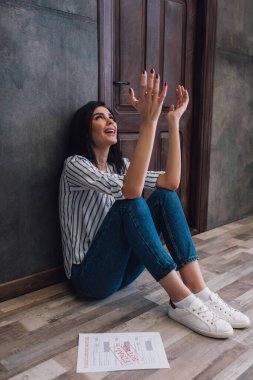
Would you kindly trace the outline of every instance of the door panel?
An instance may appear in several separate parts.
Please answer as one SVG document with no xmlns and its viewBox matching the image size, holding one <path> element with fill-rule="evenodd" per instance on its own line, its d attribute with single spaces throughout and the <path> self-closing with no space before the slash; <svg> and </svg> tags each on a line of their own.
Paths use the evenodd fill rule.
<svg viewBox="0 0 253 380">
<path fill-rule="evenodd" d="M 184 74 L 185 53 L 185 43 L 186 14 L 185 4 L 171 1 L 164 1 L 164 20 L 162 45 L 160 53 L 162 57 L 162 65 L 164 80 L 168 80 L 169 84 L 169 89 L 167 98 L 165 102 L 166 106 L 174 102 L 174 90 L 178 84 L 184 83 L 185 73 Z"/>
<path fill-rule="evenodd" d="M 144 65 L 144 60 L 143 52 L 145 49 L 145 5 L 143 0 L 132 0 L 128 1 L 124 0 L 122 1 L 115 1 L 115 16 L 114 20 L 115 24 L 115 40 L 114 44 L 115 52 L 114 58 L 115 62 L 114 69 L 114 79 L 118 78 L 122 80 L 127 80 L 131 82 L 131 86 L 137 89 L 139 84 L 136 74 L 142 72 Z M 131 110 L 128 99 L 128 87 L 124 86 L 114 86 L 114 105 L 119 112 L 124 111 Z M 131 66 L 135 70 L 130 70 Z"/>
<path fill-rule="evenodd" d="M 194 33 L 190 33 L 191 37 L 186 39 L 187 24 L 193 24 L 187 19 L 195 13 L 191 10 L 195 7 L 195 1 L 189 1 L 186 9 L 186 1 L 158 0 L 115 0 L 114 5 L 114 66 L 113 78 L 117 81 L 129 81 L 136 92 L 138 97 L 140 74 L 144 67 L 149 71 L 153 67 L 160 73 L 162 82 L 168 81 L 168 92 L 157 128 L 157 135 L 149 168 L 155 170 L 164 169 L 159 153 L 162 140 L 162 156 L 166 156 L 168 141 L 164 138 L 160 141 L 158 136 L 165 136 L 167 129 L 166 115 L 169 104 L 175 103 L 175 89 L 178 84 L 189 84 L 193 76 L 192 58 L 186 63 L 186 56 L 194 55 Z M 138 133 L 140 118 L 128 101 L 128 92 L 129 86 L 121 85 L 113 85 L 113 108 L 122 132 Z M 188 215 L 190 156 L 191 144 L 187 143 L 191 138 L 191 119 L 192 114 L 191 107 L 187 113 L 187 117 L 182 119 L 180 127 L 182 158 L 182 179 L 179 192 L 186 216 Z M 123 154 L 127 156 L 132 149 L 127 147 L 126 140 L 122 145 Z"/>
<path fill-rule="evenodd" d="M 105 101 L 108 106 L 115 111 L 123 140 L 121 145 L 124 155 L 130 158 L 134 148 L 134 142 L 138 135 L 140 121 L 140 117 L 128 102 L 128 86 L 113 84 L 114 81 L 129 81 L 138 95 L 140 74 L 144 67 L 149 71 L 152 67 L 160 73 L 162 81 L 168 81 L 168 92 L 157 128 L 157 134 L 149 168 L 156 170 L 163 169 L 166 158 L 168 139 L 167 125 L 165 116 L 169 105 L 175 102 L 175 89 L 178 84 L 183 84 L 188 90 L 190 97 L 190 102 L 187 110 L 180 123 L 180 137 L 182 153 L 182 171 L 180 188 L 178 192 L 188 221 L 195 233 L 206 230 L 209 173 L 212 115 L 212 104 L 217 6 L 217 0 L 98 0 L 99 10 L 99 57 L 100 67 L 99 90 L 100 99 Z"/>
<path fill-rule="evenodd" d="M 123 153 L 124 153 L 124 157 L 130 158 L 131 159 L 133 153 L 138 139 L 138 133 L 120 133 L 120 146 Z"/>
</svg>

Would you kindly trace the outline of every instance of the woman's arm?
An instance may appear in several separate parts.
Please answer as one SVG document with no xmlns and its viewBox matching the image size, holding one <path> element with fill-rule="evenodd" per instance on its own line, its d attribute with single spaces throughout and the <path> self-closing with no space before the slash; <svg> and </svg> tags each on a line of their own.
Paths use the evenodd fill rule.
<svg viewBox="0 0 253 380">
<path fill-rule="evenodd" d="M 84 190 L 91 190 L 113 196 L 116 200 L 120 199 L 124 199 L 124 195 L 122 194 L 122 190 L 124 175 L 120 175 L 115 173 L 108 173 L 101 171 L 92 163 L 86 158 L 82 156 L 75 155 L 68 158 L 65 161 L 64 167 L 61 179 L 62 181 L 66 180 L 69 187 L 70 191 L 77 192 Z"/>
<path fill-rule="evenodd" d="M 160 79 L 158 74 L 155 75 L 154 70 L 151 70 L 147 78 L 146 70 L 142 73 L 141 80 L 140 98 L 138 101 L 134 95 L 134 91 L 130 88 L 129 95 L 129 99 L 131 103 L 141 115 L 141 122 L 138 140 L 134 151 L 133 156 L 126 175 L 125 176 L 122 191 L 125 198 L 133 199 L 141 196 L 143 189 L 146 175 L 150 161 L 155 137 L 157 122 L 161 112 L 163 102 L 165 98 L 167 90 L 167 86 L 165 83 L 159 97 L 159 91 Z"/>
<path fill-rule="evenodd" d="M 175 190 L 179 187 L 181 174 L 181 150 L 180 146 L 179 125 L 179 121 L 181 117 L 185 111 L 189 102 L 189 98 L 187 90 L 185 90 L 183 86 L 178 86 L 176 90 L 176 97 L 177 101 L 176 106 L 172 105 L 167 115 L 169 137 L 168 138 L 168 148 L 165 173 L 159 176 L 157 180 L 157 187 L 166 188 L 166 189 Z"/>
</svg>

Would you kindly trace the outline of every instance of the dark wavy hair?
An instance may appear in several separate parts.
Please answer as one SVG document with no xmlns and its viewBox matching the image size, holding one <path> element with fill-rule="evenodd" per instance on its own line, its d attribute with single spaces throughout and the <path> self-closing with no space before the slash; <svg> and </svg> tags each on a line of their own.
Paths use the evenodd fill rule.
<svg viewBox="0 0 253 380">
<path fill-rule="evenodd" d="M 79 155 L 83 156 L 90 160 L 93 164 L 97 165 L 95 154 L 92 147 L 91 131 L 92 123 L 91 124 L 93 112 L 97 107 L 102 106 L 108 109 L 110 113 L 114 116 L 112 111 L 106 106 L 104 102 L 100 101 L 91 101 L 86 104 L 76 111 L 70 123 L 70 140 L 68 156 Z M 108 163 L 113 164 L 114 168 L 118 174 L 122 174 L 125 169 L 125 165 L 120 148 L 120 142 L 118 130 L 117 131 L 117 143 L 112 145 L 109 150 L 108 159 Z"/>
</svg>

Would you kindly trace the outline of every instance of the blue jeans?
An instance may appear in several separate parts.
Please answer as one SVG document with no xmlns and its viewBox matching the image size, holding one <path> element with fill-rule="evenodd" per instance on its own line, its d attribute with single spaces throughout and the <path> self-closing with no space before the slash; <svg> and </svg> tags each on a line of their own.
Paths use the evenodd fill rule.
<svg viewBox="0 0 253 380">
<path fill-rule="evenodd" d="M 198 258 L 182 208 L 181 204 L 176 192 L 164 189 L 156 189 L 147 200 L 142 198 L 119 200 L 114 203 L 102 223 L 82 263 L 78 264 L 73 264 L 71 278 L 74 289 L 79 294 L 95 298 L 104 298 L 133 282 L 142 272 L 146 268 L 158 282 L 174 269 L 179 269 L 186 264 Z M 170 255 L 165 250 L 160 239 L 160 234 L 162 234 Z"/>
</svg>

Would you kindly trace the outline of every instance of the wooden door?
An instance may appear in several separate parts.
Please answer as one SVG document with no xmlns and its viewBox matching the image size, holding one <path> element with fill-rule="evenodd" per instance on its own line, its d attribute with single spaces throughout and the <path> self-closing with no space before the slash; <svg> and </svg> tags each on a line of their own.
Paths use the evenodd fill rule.
<svg viewBox="0 0 253 380">
<path fill-rule="evenodd" d="M 187 112 L 183 117 L 180 124 L 180 136 L 182 156 L 182 173 L 180 187 L 178 191 L 188 222 L 195 231 L 203 230 L 204 226 L 196 226 L 197 206 L 193 208 L 192 201 L 194 197 L 192 190 L 197 183 L 192 184 L 193 158 L 198 158 L 199 150 L 194 144 L 194 140 L 197 136 L 194 127 L 196 120 L 194 113 L 194 102 L 198 86 L 194 82 L 196 75 L 195 64 L 197 59 L 198 33 L 203 28 L 199 21 L 199 0 L 100 0 L 100 97 L 112 108 L 116 115 L 120 130 L 121 143 L 124 156 L 131 158 L 138 135 L 140 118 L 128 101 L 128 92 L 129 86 L 119 82 L 128 82 L 138 93 L 139 87 L 140 74 L 145 67 L 148 71 L 153 68 L 160 73 L 161 81 L 168 81 L 168 92 L 158 124 L 155 143 L 149 169 L 163 170 L 165 166 L 168 141 L 167 125 L 165 116 L 169 105 L 175 102 L 175 89 L 178 84 L 182 84 L 188 89 L 191 100 Z"/>
</svg>

